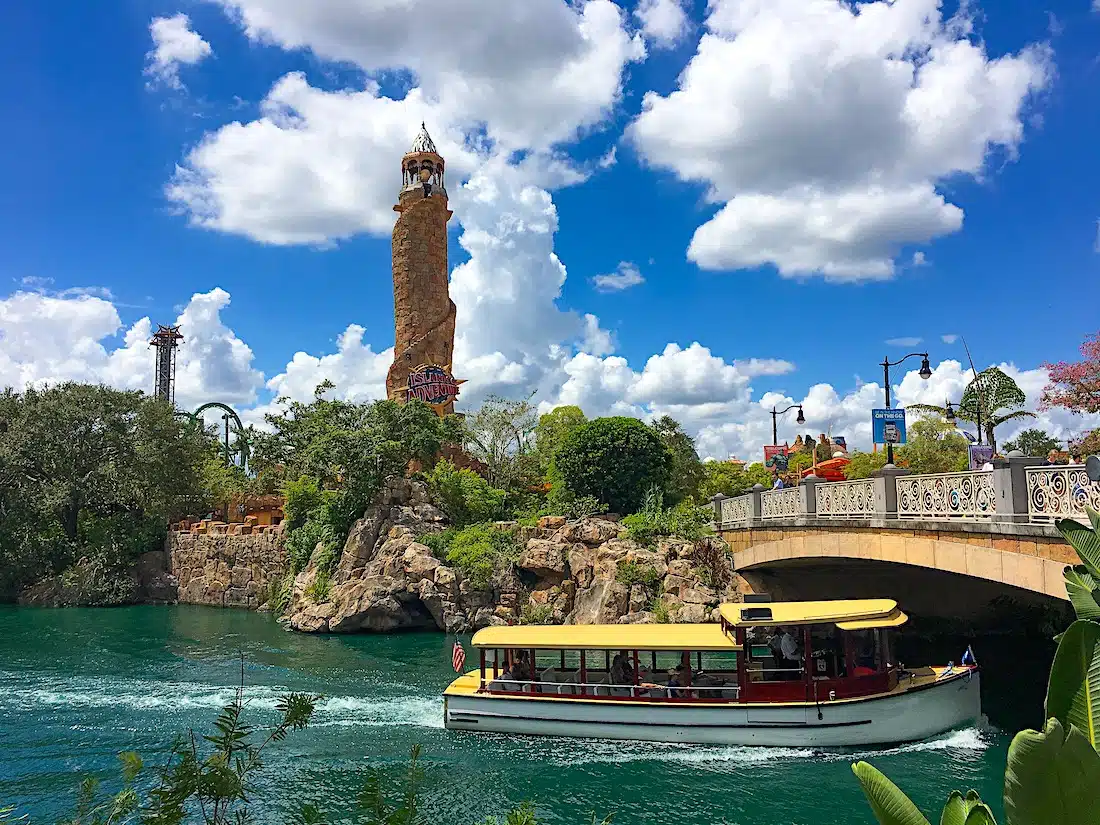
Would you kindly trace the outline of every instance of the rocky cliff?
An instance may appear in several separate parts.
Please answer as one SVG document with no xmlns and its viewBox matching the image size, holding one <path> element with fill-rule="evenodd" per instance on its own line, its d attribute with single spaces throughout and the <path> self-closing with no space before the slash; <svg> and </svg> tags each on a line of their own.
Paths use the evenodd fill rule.
<svg viewBox="0 0 1100 825">
<path fill-rule="evenodd" d="M 488 586 L 475 587 L 460 569 L 439 558 L 419 538 L 447 527 L 446 517 L 432 503 L 424 485 L 403 479 L 389 483 L 379 500 L 352 529 L 334 571 L 323 588 L 317 582 L 327 574 L 318 566 L 325 556 L 320 545 L 306 569 L 295 579 L 290 607 L 281 620 L 300 632 L 381 632 L 421 628 L 460 632 L 511 622 L 566 623 L 702 622 L 714 620 L 718 602 L 740 600 L 740 577 L 733 572 L 731 556 L 721 539 L 709 538 L 696 543 L 666 538 L 647 548 L 625 538 L 625 529 L 613 520 L 595 517 L 572 522 L 559 518 L 543 518 L 536 528 L 501 522 L 498 527 L 513 533 L 520 551 L 512 570 L 499 571 Z"/>
</svg>

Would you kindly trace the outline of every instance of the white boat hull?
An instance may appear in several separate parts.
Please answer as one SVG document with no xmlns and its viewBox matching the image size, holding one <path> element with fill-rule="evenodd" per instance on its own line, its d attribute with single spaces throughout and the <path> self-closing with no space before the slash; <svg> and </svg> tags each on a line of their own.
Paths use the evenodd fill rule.
<svg viewBox="0 0 1100 825">
<path fill-rule="evenodd" d="M 810 704 L 780 704 L 664 705 L 653 703 L 538 697 L 517 698 L 485 694 L 446 695 L 444 704 L 445 726 L 452 730 L 679 743 L 792 747 L 833 747 L 883 745 L 921 740 L 980 719 L 980 678 L 976 670 L 905 691 L 861 699 Z"/>
</svg>

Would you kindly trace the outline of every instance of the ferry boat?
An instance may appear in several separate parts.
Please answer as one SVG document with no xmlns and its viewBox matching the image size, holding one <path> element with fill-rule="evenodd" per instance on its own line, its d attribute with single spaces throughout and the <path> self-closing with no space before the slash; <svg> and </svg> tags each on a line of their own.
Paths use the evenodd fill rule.
<svg viewBox="0 0 1100 825">
<path fill-rule="evenodd" d="M 891 599 L 731 604 L 721 604 L 719 624 L 647 624 L 489 627 L 473 635 L 480 667 L 456 678 L 444 692 L 444 725 L 451 730 L 700 744 L 812 747 L 885 745 L 920 740 L 977 721 L 981 716 L 979 675 L 976 663 L 907 669 L 895 662 L 890 634 L 909 619 Z"/>
</svg>

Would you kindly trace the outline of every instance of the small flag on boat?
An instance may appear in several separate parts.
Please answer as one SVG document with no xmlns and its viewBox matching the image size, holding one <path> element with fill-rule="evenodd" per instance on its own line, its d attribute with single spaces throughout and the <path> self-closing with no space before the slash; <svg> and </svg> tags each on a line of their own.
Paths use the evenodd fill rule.
<svg viewBox="0 0 1100 825">
<path fill-rule="evenodd" d="M 464 650 L 460 643 L 456 640 L 453 648 L 452 661 L 455 672 L 461 672 L 466 659 L 466 655 Z"/>
<path fill-rule="evenodd" d="M 970 645 L 968 645 L 967 649 L 964 653 L 961 660 L 961 664 L 971 666 L 977 665 L 976 658 Z"/>
</svg>

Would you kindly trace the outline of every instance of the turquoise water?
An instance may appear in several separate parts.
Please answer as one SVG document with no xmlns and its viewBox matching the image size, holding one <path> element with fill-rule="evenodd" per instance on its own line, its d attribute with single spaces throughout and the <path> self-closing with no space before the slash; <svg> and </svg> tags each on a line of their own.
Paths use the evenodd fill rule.
<svg viewBox="0 0 1100 825">
<path fill-rule="evenodd" d="M 525 738 L 450 732 L 442 728 L 440 693 L 451 678 L 451 640 L 440 634 L 317 638 L 285 632 L 268 616 L 239 611 L 184 606 L 88 610 L 0 609 L 0 804 L 15 804 L 35 822 L 51 822 L 69 810 L 80 776 L 89 772 L 113 781 L 117 752 L 136 749 L 149 762 L 166 752 L 175 734 L 192 726 L 207 730 L 218 708 L 230 698 L 239 677 L 238 649 L 244 653 L 252 720 L 273 720 L 276 696 L 291 690 L 325 694 L 312 726 L 271 750 L 262 782 L 266 822 L 283 822 L 288 809 L 309 801 L 336 815 L 344 814 L 368 766 L 400 765 L 414 743 L 422 743 L 428 776 L 430 821 L 439 825 L 470 825 L 523 800 L 533 800 L 544 823 L 588 823 L 592 811 L 615 814 L 616 824 L 672 822 L 685 825 L 874 825 L 849 766 L 854 759 L 866 758 L 892 777 L 935 820 L 948 791 L 974 787 L 999 810 L 1008 736 L 993 728 L 956 731 L 928 742 L 877 751 L 820 753 L 799 749 L 659 745 Z"/>
</svg>

